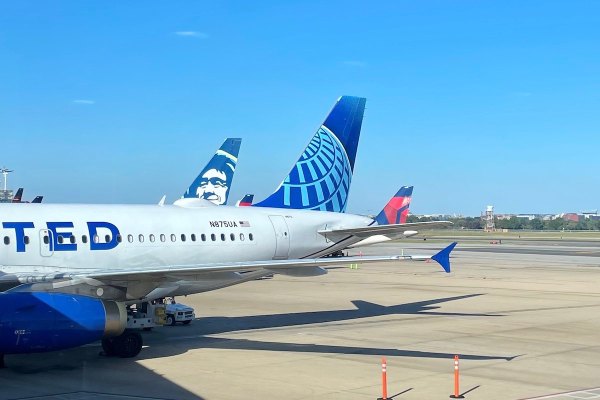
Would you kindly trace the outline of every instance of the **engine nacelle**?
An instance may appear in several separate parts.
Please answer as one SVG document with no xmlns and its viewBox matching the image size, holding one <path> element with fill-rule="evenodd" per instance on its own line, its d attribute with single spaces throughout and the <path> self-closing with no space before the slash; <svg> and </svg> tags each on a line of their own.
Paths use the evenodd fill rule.
<svg viewBox="0 0 600 400">
<path fill-rule="evenodd" d="M 14 292 L 12 293 L 0 293 L 0 353 L 9 354 L 51 351 L 75 347 L 96 341 L 106 337 L 118 336 L 125 330 L 127 318 L 125 305 L 118 302 L 102 300 L 81 295 L 58 293 L 34 292 Z"/>
</svg>

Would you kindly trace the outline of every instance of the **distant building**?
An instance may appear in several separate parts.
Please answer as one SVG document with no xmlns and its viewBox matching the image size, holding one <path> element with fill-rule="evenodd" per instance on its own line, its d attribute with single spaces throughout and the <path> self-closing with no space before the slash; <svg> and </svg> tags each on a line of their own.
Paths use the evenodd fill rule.
<svg viewBox="0 0 600 400">
<path fill-rule="evenodd" d="M 14 195 L 12 190 L 0 190 L 0 203 L 8 203 L 12 202 Z"/>
<path fill-rule="evenodd" d="M 564 213 L 562 217 L 564 221 L 579 222 L 579 215 L 575 213 Z"/>
<path fill-rule="evenodd" d="M 599 217 L 598 212 L 598 210 L 593 210 L 595 211 L 585 211 L 581 213 L 581 216 L 586 219 L 595 219 L 591 217 Z"/>
</svg>

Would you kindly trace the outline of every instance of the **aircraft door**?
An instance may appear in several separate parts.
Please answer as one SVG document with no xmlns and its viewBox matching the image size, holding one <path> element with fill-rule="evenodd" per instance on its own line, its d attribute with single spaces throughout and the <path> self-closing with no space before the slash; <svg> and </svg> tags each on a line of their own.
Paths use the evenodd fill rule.
<svg viewBox="0 0 600 400">
<path fill-rule="evenodd" d="M 276 249 L 274 254 L 273 259 L 287 259 L 289 255 L 290 238 L 288 227 L 284 217 L 282 216 L 269 216 L 269 217 L 274 229 L 276 240 Z"/>
<path fill-rule="evenodd" d="M 53 255 L 54 251 L 54 239 L 52 231 L 47 229 L 43 229 L 39 231 L 40 255 L 44 257 L 49 257 Z"/>
</svg>

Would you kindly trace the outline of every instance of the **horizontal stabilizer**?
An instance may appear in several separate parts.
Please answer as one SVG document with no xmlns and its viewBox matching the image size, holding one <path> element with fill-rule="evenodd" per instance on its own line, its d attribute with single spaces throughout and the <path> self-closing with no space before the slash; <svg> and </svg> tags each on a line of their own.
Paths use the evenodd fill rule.
<svg viewBox="0 0 600 400">
<path fill-rule="evenodd" d="M 326 237 L 331 240 L 337 241 L 349 236 L 352 236 L 363 239 L 377 235 L 399 235 L 409 231 L 413 231 L 440 228 L 451 226 L 453 222 L 447 221 L 435 221 L 431 222 L 423 222 L 399 224 L 379 225 L 374 225 L 356 228 L 320 230 L 318 233 Z"/>
<path fill-rule="evenodd" d="M 364 311 L 382 310 L 386 308 L 386 307 L 381 305 L 361 300 L 353 300 L 352 302 L 357 309 Z"/>
</svg>

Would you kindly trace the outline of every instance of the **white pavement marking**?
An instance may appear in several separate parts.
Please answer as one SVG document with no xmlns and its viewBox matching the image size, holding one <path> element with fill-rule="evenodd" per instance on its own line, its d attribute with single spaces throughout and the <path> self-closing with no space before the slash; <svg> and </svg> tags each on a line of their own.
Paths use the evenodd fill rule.
<svg viewBox="0 0 600 400">
<path fill-rule="evenodd" d="M 523 399 L 524 400 L 532 400 L 553 399 L 557 400 L 564 399 L 600 399 L 600 388 L 592 388 L 583 390 L 560 393 L 538 397 Z"/>
</svg>

